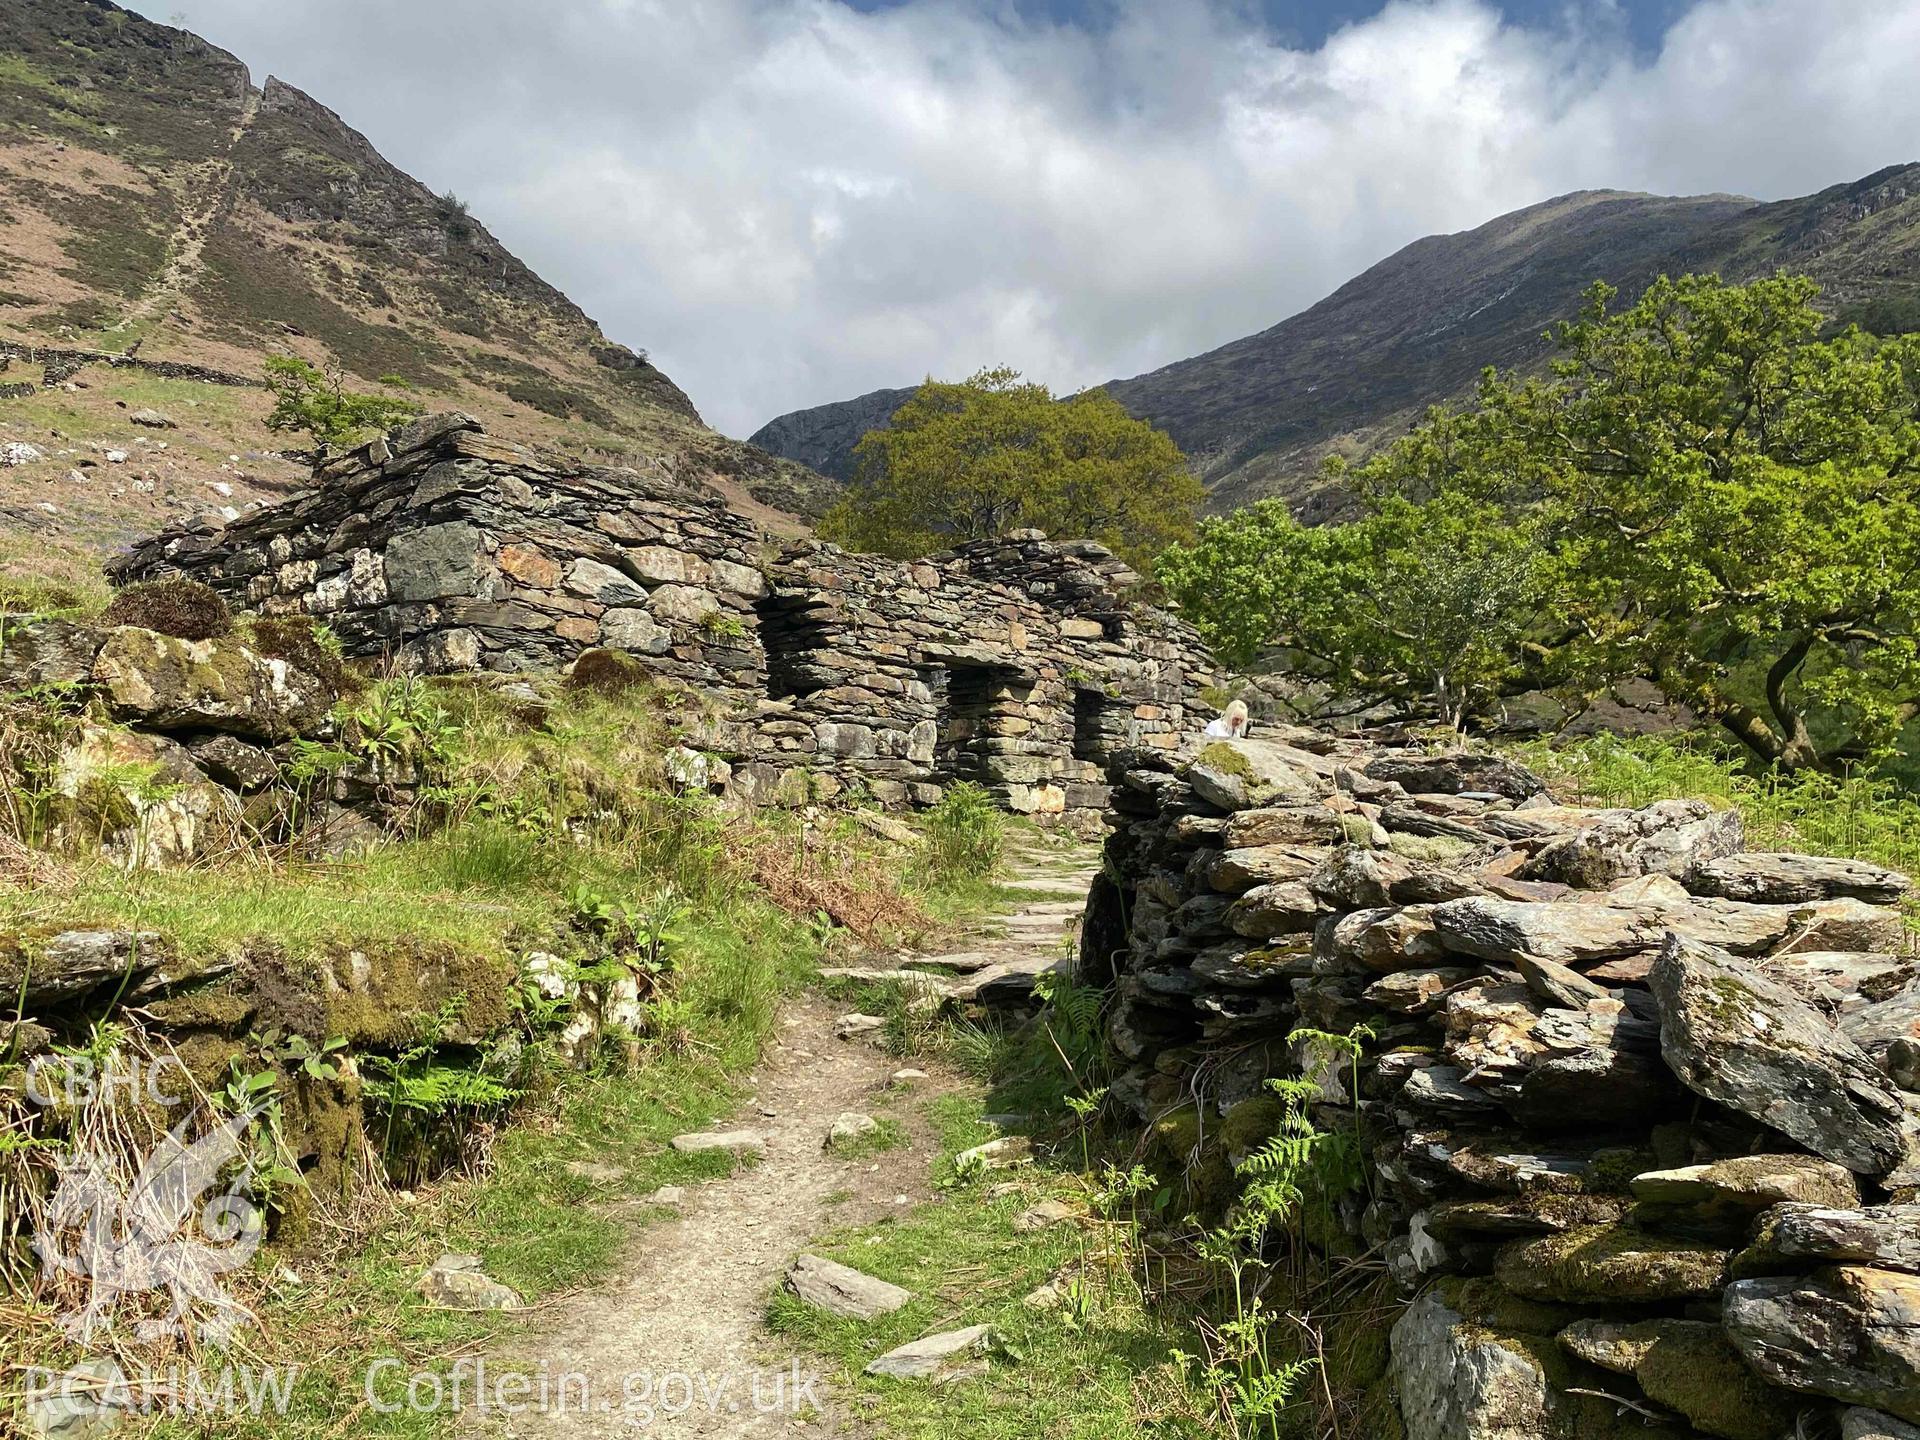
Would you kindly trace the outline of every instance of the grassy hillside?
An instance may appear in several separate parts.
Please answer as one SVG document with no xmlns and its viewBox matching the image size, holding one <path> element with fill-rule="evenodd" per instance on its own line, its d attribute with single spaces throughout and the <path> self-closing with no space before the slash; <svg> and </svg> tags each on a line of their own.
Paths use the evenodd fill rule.
<svg viewBox="0 0 1920 1440">
<path fill-rule="evenodd" d="M 264 355 L 277 350 L 341 364 L 354 384 L 404 380 L 430 408 L 462 408 L 507 432 L 600 458 L 664 463 L 686 478 L 708 478 L 784 509 L 809 510 L 819 478 L 707 430 L 689 398 L 643 355 L 608 340 L 589 317 L 506 250 L 460 202 L 396 170 L 332 110 L 276 79 L 255 90 L 241 61 L 186 32 L 154 24 L 102 0 L 16 0 L 0 11 L 0 341 L 140 354 L 254 377 Z M 0 401 L 0 441 L 60 442 L 59 426 L 19 400 Z M 277 450 L 251 405 L 238 403 L 220 440 L 227 452 Z M 38 381 L 38 368 L 15 360 L 0 384 Z M 126 538 L 118 518 L 90 527 Z M 94 367 L 73 378 L 92 387 L 103 372 Z"/>
<path fill-rule="evenodd" d="M 1743 281 L 1790 268 L 1821 280 L 1835 316 L 1894 331 L 1920 307 L 1920 166 L 1904 166 L 1798 199 L 1759 206 L 1729 195 L 1676 199 L 1601 191 L 1570 195 L 1502 217 L 1470 232 L 1425 238 L 1375 266 L 1314 307 L 1258 335 L 1109 387 L 1131 410 L 1164 425 L 1201 465 L 1217 512 L 1272 494 L 1286 495 L 1309 517 L 1336 501 L 1317 487 L 1319 467 L 1328 453 L 1362 454 L 1395 435 L 1428 405 L 1464 394 L 1485 366 L 1526 367 L 1545 359 L 1549 325 L 1576 312 L 1582 290 L 1602 278 L 1633 296 L 1658 273 L 1714 272 Z"/>
</svg>

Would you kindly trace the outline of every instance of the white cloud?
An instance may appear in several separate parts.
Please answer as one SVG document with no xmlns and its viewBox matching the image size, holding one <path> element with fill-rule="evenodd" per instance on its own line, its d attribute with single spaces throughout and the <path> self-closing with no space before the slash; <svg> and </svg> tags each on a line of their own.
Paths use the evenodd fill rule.
<svg viewBox="0 0 1920 1440">
<path fill-rule="evenodd" d="M 1004 361 L 1064 389 L 1150 368 L 1278 322 L 1408 241 L 1577 188 L 1795 195 L 1918 156 L 1920 4 L 1894 0 L 1700 0 L 1653 59 L 1634 58 L 1608 5 L 1590 5 L 1553 31 L 1506 26 L 1484 0 L 1399 0 L 1311 51 L 1278 46 L 1227 0 L 1123 0 L 1101 30 L 1014 21 L 998 6 L 931 0 L 864 15 L 831 0 L 460 0 L 155 0 L 156 19 L 184 5 L 190 26 L 337 109 L 404 169 L 463 196 L 505 242 L 627 343 L 647 348 L 720 429 L 743 434 L 782 410 Z"/>
</svg>

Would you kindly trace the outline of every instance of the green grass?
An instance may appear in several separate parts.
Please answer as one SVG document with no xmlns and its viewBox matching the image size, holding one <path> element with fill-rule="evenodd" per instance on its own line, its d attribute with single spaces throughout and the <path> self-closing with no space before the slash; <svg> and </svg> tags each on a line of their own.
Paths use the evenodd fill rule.
<svg viewBox="0 0 1920 1440">
<path fill-rule="evenodd" d="M 100 568 L 95 549 L 46 536 L 27 536 L 0 532 L 0 609 L 11 615 L 85 616 L 104 610 L 111 594 Z"/>
<path fill-rule="evenodd" d="M 102 862 L 61 856 L 75 884 L 0 890 L 0 935 L 57 926 L 123 926 L 162 932 L 186 959 L 250 955 L 264 940 L 291 960 L 429 939 L 471 954 L 511 962 L 589 914 L 672 901 L 668 1003 L 677 1022 L 649 1027 L 632 1072 L 573 1078 L 538 1088 L 500 1121 L 483 1171 L 423 1182 L 411 1197 L 365 1192 L 346 1215 L 321 1215 L 300 1240 L 267 1248 L 247 1281 L 262 1326 L 244 1337 L 248 1363 L 303 1367 L 291 1413 L 246 1419 L 170 1417 L 154 1433 L 163 1436 L 421 1436 L 445 1433 L 447 1415 L 379 1414 L 362 1406 L 362 1375 L 375 1358 L 403 1356 L 409 1370 L 441 1370 L 484 1344 L 510 1348 L 531 1318 L 431 1311 L 413 1291 L 419 1276 L 442 1252 L 478 1253 L 489 1273 L 535 1301 L 594 1281 L 656 1212 L 636 1202 L 658 1186 L 722 1174 L 726 1157 L 676 1155 L 664 1141 L 731 1112 L 787 997 L 810 982 L 828 951 L 844 962 L 855 941 L 774 906 L 754 882 L 753 848 L 783 849 L 801 833 L 775 818 L 751 833 L 704 800 L 658 791 L 661 748 L 706 723 L 700 701 L 662 689 L 607 699 L 560 691 L 537 721 L 480 686 L 428 686 L 442 719 L 419 719 L 448 818 L 436 834 L 382 845 L 361 858 L 308 864 L 256 846 L 192 870 L 126 873 Z M 1118 1286 L 1097 1345 L 1055 1331 L 1017 1303 L 1079 1247 L 1070 1233 L 1011 1237 L 1012 1197 L 988 1202 L 978 1185 L 884 1229 L 884 1263 L 913 1269 L 925 1320 L 959 1299 L 984 1308 L 1015 1348 L 1031 1344 L 1034 1363 L 996 1372 L 993 1392 L 1047 1434 L 1110 1435 L 1131 1413 L 1136 1370 L 1164 1358 L 1162 1327 Z M 1003 900 L 991 875 L 920 872 L 908 898 L 953 921 Z M 872 855 L 873 838 L 855 830 L 808 860 L 864 884 L 898 884 L 903 864 Z M 947 1154 L 992 1137 L 976 1097 L 931 1100 L 929 1117 Z M 979 1397 L 965 1385 L 926 1399 L 898 1396 L 903 1437 L 934 1434 Z M 910 1139 L 903 1094 L 879 1102 L 878 1129 L 845 1152 L 856 1157 L 896 1151 Z M 38 1320 L 0 1358 L 52 1362 L 74 1358 Z M 1018 1066 L 1050 1064 L 1031 1033 L 1006 1052 Z M 594 1180 L 568 1172 L 570 1161 L 614 1168 L 618 1178 Z M 386 686 L 352 705 L 396 704 L 405 687 Z M 983 1033 L 982 1080 L 998 1044 Z M 346 717 L 339 744 L 352 745 L 356 721 Z M 970 1266 L 984 1282 L 958 1286 Z"/>
<path fill-rule="evenodd" d="M 1523 746 L 1518 753 L 1565 797 L 1608 806 L 1639 807 L 1669 798 L 1698 798 L 1741 812 L 1750 849 L 1793 849 L 1884 864 L 1910 874 L 1920 873 L 1920 799 L 1893 777 L 1865 771 L 1842 779 L 1820 774 L 1754 770 L 1732 746 L 1701 736 L 1667 736 L 1628 739 L 1600 735 L 1568 746 Z"/>
<path fill-rule="evenodd" d="M 61 85 L 53 75 L 32 63 L 22 55 L 0 53 L 0 86 L 11 85 L 34 91 L 67 107 L 75 109 L 91 108 L 90 100 L 84 91 L 73 90 Z"/>
<path fill-rule="evenodd" d="M 876 1122 L 875 1128 L 851 1139 L 834 1143 L 831 1148 L 834 1155 L 846 1159 L 858 1159 L 891 1152 L 904 1148 L 909 1144 L 910 1137 L 904 1124 L 896 1117 L 885 1115 L 873 1116 Z"/>
<path fill-rule="evenodd" d="M 408 1369 L 443 1370 L 481 1340 L 510 1344 L 522 1319 L 431 1311 L 412 1291 L 421 1272 L 444 1251 L 479 1253 L 489 1273 L 536 1301 L 602 1275 L 636 1227 L 658 1217 L 644 1205 L 600 1206 L 724 1172 L 725 1156 L 674 1154 L 664 1141 L 731 1112 L 787 997 L 809 982 L 829 950 L 843 961 L 854 941 L 773 904 L 753 881 L 752 847 L 773 843 L 725 817 L 712 802 L 654 791 L 662 745 L 702 718 L 698 703 L 670 692 L 633 692 L 617 701 L 564 692 L 537 722 L 480 687 L 430 686 L 446 717 L 431 730 L 449 825 L 424 839 L 391 842 L 358 859 L 306 864 L 257 848 L 186 871 L 125 873 L 102 862 L 61 856 L 75 883 L 34 889 L 0 887 L 0 935 L 55 926 L 130 926 L 162 932 L 185 958 L 247 955 L 264 940 L 290 959 L 427 939 L 477 955 L 512 961 L 578 923 L 585 905 L 674 913 L 663 942 L 671 964 L 664 1000 L 675 1020 L 649 1026 L 633 1070 L 541 1084 L 501 1121 L 482 1172 L 431 1181 L 399 1200 L 368 1191 L 346 1215 L 322 1215 L 298 1241 L 269 1247 L 257 1260 L 249 1291 L 262 1325 L 244 1337 L 248 1363 L 304 1366 L 291 1414 L 240 1421 L 169 1418 L 157 1435 L 321 1436 L 442 1434 L 448 1418 L 359 1410 L 363 1370 L 376 1357 L 404 1356 Z M 43 1363 L 75 1359 L 41 1319 L 0 1345 L 0 1362 Z M 809 857 L 817 872 L 845 865 L 865 883 L 888 883 L 866 851 L 831 849 Z M 857 1151 L 875 1154 L 905 1142 L 906 1128 L 891 1114 Z M 573 1160 L 616 1168 L 618 1179 L 597 1181 L 568 1173 Z"/>
<path fill-rule="evenodd" d="M 1191 1417 L 1192 1404 L 1167 1365 L 1170 1350 L 1192 1346 L 1190 1331 L 1175 1314 L 1150 1309 L 1133 1279 L 1106 1266 L 1101 1239 L 1072 1224 L 1020 1235 L 1012 1222 L 1047 1195 L 1078 1196 L 1077 1179 L 1039 1169 L 1019 1172 L 1012 1192 L 989 1195 L 1009 1181 L 1009 1171 L 950 1183 L 937 1201 L 877 1225 L 838 1232 L 813 1249 L 911 1291 L 916 1298 L 898 1313 L 866 1324 L 812 1310 L 784 1291 L 769 1299 L 770 1326 L 828 1362 L 830 1384 L 843 1396 L 851 1395 L 876 1432 L 894 1440 L 946 1440 L 959 1434 L 991 1440 L 1107 1440 L 1131 1435 L 1196 1436 L 1208 1433 Z M 994 1341 L 985 1375 L 937 1386 L 867 1377 L 863 1368 L 880 1353 L 929 1333 L 976 1324 L 992 1326 Z M 943 1146 L 935 1172 L 951 1174 L 953 1152 L 992 1137 L 978 1095 L 939 1096 L 925 1106 Z M 1022 1299 L 1063 1271 L 1084 1268 L 1091 1314 L 1078 1316 L 1026 1307 Z"/>
</svg>

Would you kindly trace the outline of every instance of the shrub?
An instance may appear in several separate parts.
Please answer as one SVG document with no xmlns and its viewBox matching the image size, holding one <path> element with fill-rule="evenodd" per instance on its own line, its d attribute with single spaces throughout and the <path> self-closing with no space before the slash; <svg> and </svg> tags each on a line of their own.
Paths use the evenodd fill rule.
<svg viewBox="0 0 1920 1440">
<path fill-rule="evenodd" d="M 1004 849 L 1005 820 L 988 791 L 973 782 L 962 782 L 951 786 L 938 804 L 925 817 L 926 851 L 923 862 L 935 881 L 953 881 L 982 878 L 994 872 Z"/>
<path fill-rule="evenodd" d="M 131 584 L 118 592 L 103 616 L 108 625 L 134 626 L 184 640 L 196 641 L 223 637 L 233 630 L 233 615 L 226 601 L 213 589 L 197 581 L 179 578 Z"/>
<path fill-rule="evenodd" d="M 585 652 L 578 658 L 566 682 L 569 689 L 605 695 L 620 695 L 647 683 L 653 678 L 649 667 L 625 652 L 606 649 L 593 649 Z"/>
<path fill-rule="evenodd" d="M 362 442 L 373 435 L 388 431 L 423 412 L 421 406 L 404 398 L 382 394 L 354 392 L 344 388 L 344 372 L 337 363 L 323 369 L 292 355 L 273 355 L 265 360 L 266 382 L 276 401 L 267 421 L 268 428 L 277 431 L 304 431 L 321 444 L 344 447 Z"/>
</svg>

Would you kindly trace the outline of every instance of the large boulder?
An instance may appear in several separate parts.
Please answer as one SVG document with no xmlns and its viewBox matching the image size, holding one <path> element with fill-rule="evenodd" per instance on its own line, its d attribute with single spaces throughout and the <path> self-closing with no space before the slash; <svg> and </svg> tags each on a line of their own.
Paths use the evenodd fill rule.
<svg viewBox="0 0 1920 1440">
<path fill-rule="evenodd" d="M 1522 871 L 1523 878 L 1559 882 L 1583 889 L 1603 890 L 1620 881 L 1651 874 L 1685 877 L 1707 862 L 1737 853 L 1744 839 L 1743 827 L 1736 811 L 1716 811 L 1698 800 L 1671 800 L 1602 820 L 1544 847 Z"/>
<path fill-rule="evenodd" d="M 1905 874 L 1857 860 L 1774 852 L 1743 852 L 1702 863 L 1688 876 L 1688 887 L 1695 893 L 1757 903 L 1796 903 L 1826 899 L 1851 898 L 1878 904 L 1892 904 L 1900 900 L 1912 883 Z"/>
<path fill-rule="evenodd" d="M 1674 935 L 1659 956 L 1648 978 L 1660 1011 L 1662 1051 L 1669 1065 L 1689 1088 L 1774 1128 L 1815 1152 L 1861 1175 L 1884 1175 L 1905 1158 L 1904 1109 L 1899 1093 L 1865 1053 L 1797 995 L 1750 963 Z"/>
<path fill-rule="evenodd" d="M 1199 796 L 1219 809 L 1233 811 L 1301 804 L 1323 797 L 1331 788 L 1317 772 L 1318 758 L 1277 742 L 1243 739 L 1214 741 L 1202 747 L 1186 770 L 1185 778 Z"/>
<path fill-rule="evenodd" d="M 1727 1287 L 1722 1306 L 1723 1323 L 1732 1342 L 1750 1367 L 1776 1384 L 1883 1411 L 1905 1421 L 1920 1421 L 1920 1276 L 1844 1265 L 1796 1277 L 1771 1277 L 1740 1280 Z"/>
<path fill-rule="evenodd" d="M 316 733 L 339 696 L 325 681 L 280 659 L 264 657 L 236 638 L 188 642 L 130 626 L 110 630 L 94 661 L 91 680 L 99 686 L 116 718 L 163 730 L 212 729 L 276 740 Z"/>
</svg>

